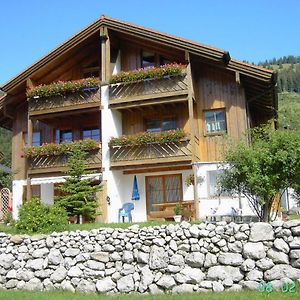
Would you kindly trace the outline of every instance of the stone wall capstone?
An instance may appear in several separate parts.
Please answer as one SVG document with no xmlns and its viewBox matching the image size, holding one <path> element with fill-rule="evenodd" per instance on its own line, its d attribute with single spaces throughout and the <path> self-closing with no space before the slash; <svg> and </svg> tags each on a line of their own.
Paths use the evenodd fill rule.
<svg viewBox="0 0 300 300">
<path fill-rule="evenodd" d="M 284 222 L 277 221 L 270 224 L 264 223 L 240 224 L 221 222 L 214 224 L 190 224 L 186 222 L 143 228 L 133 225 L 127 229 L 118 229 L 106 228 L 83 231 L 56 233 L 46 236 L 11 236 L 0 232 L 0 288 L 11 289 L 44 290 L 59 289 L 92 293 L 128 293 L 132 292 L 156 294 L 166 292 L 178 293 L 227 290 L 236 291 L 243 289 L 256 289 L 261 281 L 272 282 L 273 288 L 279 288 L 286 282 L 300 280 L 300 219 Z"/>
</svg>

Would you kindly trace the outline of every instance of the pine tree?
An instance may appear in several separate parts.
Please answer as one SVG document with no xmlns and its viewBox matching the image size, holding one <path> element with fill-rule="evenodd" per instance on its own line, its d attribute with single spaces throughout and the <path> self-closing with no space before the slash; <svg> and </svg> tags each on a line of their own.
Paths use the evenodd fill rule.
<svg viewBox="0 0 300 300">
<path fill-rule="evenodd" d="M 79 222 L 79 216 L 82 215 L 86 219 L 92 221 L 96 218 L 96 211 L 97 205 L 95 197 L 95 193 L 101 189 L 100 185 L 93 185 L 93 179 L 85 176 L 87 173 L 86 169 L 87 165 L 86 156 L 87 154 L 81 149 L 80 144 L 74 148 L 71 153 L 68 154 L 69 156 L 67 163 L 67 171 L 66 173 L 67 177 L 65 181 L 62 185 L 56 188 L 62 193 L 62 196 L 56 197 L 55 201 L 61 206 L 65 208 L 69 216 L 77 216 L 77 222 Z"/>
</svg>

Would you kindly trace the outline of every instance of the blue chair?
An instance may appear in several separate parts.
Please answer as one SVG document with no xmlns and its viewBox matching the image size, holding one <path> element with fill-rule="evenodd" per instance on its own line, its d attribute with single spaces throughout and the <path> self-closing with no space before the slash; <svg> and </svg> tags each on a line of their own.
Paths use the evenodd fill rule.
<svg viewBox="0 0 300 300">
<path fill-rule="evenodd" d="M 122 205 L 122 208 L 119 209 L 118 218 L 118 220 L 119 224 L 122 216 L 122 222 L 124 222 L 126 216 L 128 218 L 128 222 L 132 222 L 132 216 L 131 211 L 134 210 L 134 204 L 132 203 L 127 202 Z"/>
</svg>

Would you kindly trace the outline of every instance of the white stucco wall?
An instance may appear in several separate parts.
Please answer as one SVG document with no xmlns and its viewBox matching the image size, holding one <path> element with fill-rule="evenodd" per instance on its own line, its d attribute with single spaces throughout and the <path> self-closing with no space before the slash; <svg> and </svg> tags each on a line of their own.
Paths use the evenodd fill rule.
<svg viewBox="0 0 300 300">
<path fill-rule="evenodd" d="M 183 200 L 194 200 L 194 193 L 193 186 L 187 187 L 185 183 L 186 177 L 191 174 L 192 174 L 192 170 L 186 170 L 184 171 L 154 172 L 148 173 L 136 174 L 138 183 L 138 187 L 140 196 L 140 200 L 134 201 L 131 200 L 133 186 L 134 174 L 130 174 L 126 175 L 121 171 L 111 171 L 110 180 L 108 180 L 108 194 L 111 203 L 108 210 L 109 222 L 118 222 L 118 211 L 124 203 L 129 202 L 134 202 L 135 208 L 132 214 L 134 223 L 135 222 L 147 221 L 146 200 L 146 177 L 150 176 L 172 174 L 182 174 L 183 196 Z"/>
<path fill-rule="evenodd" d="M 230 211 L 231 207 L 238 209 L 242 209 L 242 214 L 246 216 L 250 216 L 255 215 L 250 206 L 247 199 L 243 197 L 240 198 L 236 197 L 222 197 L 224 196 L 216 197 L 210 197 L 209 192 L 208 171 L 220 170 L 221 164 L 218 162 L 206 162 L 204 163 L 196 163 L 195 166 L 196 170 L 197 178 L 202 178 L 205 180 L 202 182 L 197 182 L 197 193 L 199 201 L 199 217 L 202 218 L 208 215 L 211 215 L 211 209 L 215 209 L 219 207 L 224 211 Z"/>
<path fill-rule="evenodd" d="M 23 188 L 27 183 L 27 181 L 25 180 L 13 180 L 12 187 L 12 200 L 13 218 L 16 219 L 18 218 L 19 210 L 23 202 L 23 192 L 24 188 Z"/>
</svg>

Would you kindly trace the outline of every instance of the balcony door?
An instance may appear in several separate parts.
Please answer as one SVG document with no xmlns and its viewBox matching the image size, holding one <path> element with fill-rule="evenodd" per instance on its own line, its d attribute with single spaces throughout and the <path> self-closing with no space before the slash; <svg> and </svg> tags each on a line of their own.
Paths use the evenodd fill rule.
<svg viewBox="0 0 300 300">
<path fill-rule="evenodd" d="M 146 177 L 146 193 L 147 209 L 147 213 L 160 210 L 158 207 L 155 207 L 155 204 L 164 203 L 169 203 L 181 201 L 183 200 L 182 185 L 182 178 L 181 174 L 174 174 L 170 175 L 166 175 L 152 176 Z"/>
</svg>

